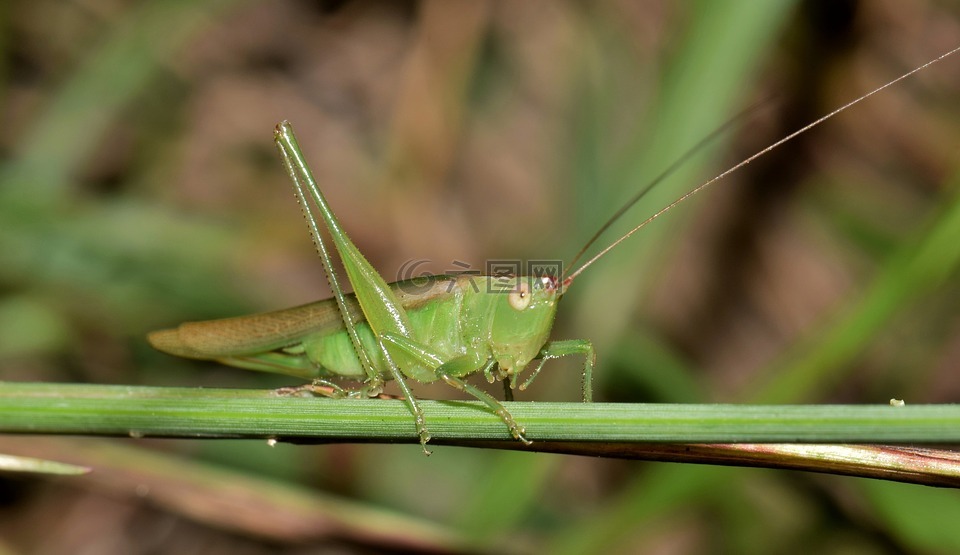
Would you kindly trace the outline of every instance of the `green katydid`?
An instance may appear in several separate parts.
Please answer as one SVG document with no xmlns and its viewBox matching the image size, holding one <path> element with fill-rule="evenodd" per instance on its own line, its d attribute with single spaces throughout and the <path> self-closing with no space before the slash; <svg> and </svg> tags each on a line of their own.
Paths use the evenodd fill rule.
<svg viewBox="0 0 960 555">
<path fill-rule="evenodd" d="M 416 421 L 417 432 L 423 449 L 430 438 L 420 408 L 405 379 L 427 382 L 441 380 L 485 403 L 505 422 L 513 437 L 528 444 L 524 430 L 496 398 L 462 379 L 481 370 L 488 380 L 507 380 L 512 388 L 519 373 L 536 357 L 544 361 L 573 353 L 586 356 L 584 400 L 591 401 L 591 375 L 595 354 L 588 340 L 548 341 L 562 285 L 556 276 L 442 276 L 387 284 L 349 239 L 327 203 L 308 168 L 290 125 L 285 121 L 276 127 L 275 140 L 295 189 L 335 298 L 281 311 L 206 322 L 186 323 L 174 329 L 150 333 L 150 344 L 163 351 L 188 358 L 211 359 L 239 367 L 311 378 L 333 397 L 370 397 L 380 395 L 385 379 L 395 379 Z M 314 208 L 325 223 L 354 292 L 348 295 L 343 291 Z M 363 380 L 362 387 L 348 391 L 328 379 L 339 377 Z"/>
<path fill-rule="evenodd" d="M 548 275 L 522 276 L 440 275 L 388 284 L 357 249 L 339 223 L 311 174 L 289 123 L 278 124 L 274 138 L 301 205 L 334 296 L 326 300 L 274 312 L 203 322 L 187 322 L 176 328 L 151 332 L 147 338 L 156 349 L 183 357 L 217 361 L 242 368 L 286 374 L 314 381 L 308 389 L 333 397 L 375 397 L 381 394 L 385 379 L 395 379 L 415 420 L 417 434 L 425 452 L 430 437 L 421 409 L 406 380 L 426 383 L 441 380 L 483 402 L 502 419 L 514 438 L 528 444 L 524 428 L 516 422 L 504 405 L 486 392 L 464 381 L 469 375 L 480 372 L 491 382 L 502 380 L 507 393 L 517 386 L 518 375 L 536 358 L 540 361 L 519 388 L 525 389 L 550 359 L 571 355 L 584 356 L 583 401 L 591 401 L 595 350 L 588 340 L 548 340 L 560 298 L 578 275 L 616 246 L 672 208 L 750 162 L 879 91 L 956 52 L 959 47 L 846 104 L 767 147 L 692 190 L 643 221 L 565 277 Z M 345 293 L 334 267 L 333 256 L 321 233 L 320 220 L 329 233 L 354 293 Z M 626 203 L 574 258 L 575 262 L 609 225 L 650 190 L 651 184 Z M 340 377 L 363 382 L 359 388 L 347 389 L 332 381 Z"/>
</svg>

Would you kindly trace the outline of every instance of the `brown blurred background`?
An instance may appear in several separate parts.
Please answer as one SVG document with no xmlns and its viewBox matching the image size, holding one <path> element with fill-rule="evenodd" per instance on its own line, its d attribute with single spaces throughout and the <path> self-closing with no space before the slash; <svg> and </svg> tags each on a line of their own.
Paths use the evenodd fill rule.
<svg viewBox="0 0 960 555">
<path fill-rule="evenodd" d="M 717 127 L 751 105 L 759 108 L 692 158 L 624 217 L 600 246 L 706 179 L 819 116 L 960 44 L 960 7 L 951 2 L 627 2 L 310 2 L 78 0 L 7 3 L 0 11 L 0 380 L 274 388 L 291 380 L 166 357 L 145 345 L 145 332 L 186 321 L 281 308 L 329 296 L 325 280 L 271 140 L 275 123 L 292 121 L 318 180 L 353 241 L 390 282 L 410 260 L 428 260 L 419 269 L 438 273 L 494 259 L 568 259 L 624 201 Z M 884 92 L 745 168 L 652 225 L 585 273 L 564 300 L 553 336 L 589 338 L 599 350 L 595 399 L 624 402 L 887 402 L 956 402 L 960 396 L 960 292 L 950 244 L 925 243 L 956 201 L 960 137 L 960 58 L 952 58 Z M 759 470 L 682 467 L 440 448 L 427 460 L 412 446 L 267 447 L 249 442 L 130 442 L 89 452 L 96 477 L 79 479 L 0 478 L 0 553 L 323 553 L 405 548 L 555 552 L 949 552 L 960 548 L 960 537 L 948 517 L 960 517 L 957 493 L 851 479 Z M 578 361 L 552 363 L 522 400 L 578 400 Z M 897 273 L 921 247 L 944 250 L 922 279 Z M 49 451 L 93 449 L 90 443 L 36 444 Z M 417 387 L 422 397 L 453 398 L 445 386 Z M 305 519 L 298 528 L 267 517 L 290 513 Z"/>
</svg>

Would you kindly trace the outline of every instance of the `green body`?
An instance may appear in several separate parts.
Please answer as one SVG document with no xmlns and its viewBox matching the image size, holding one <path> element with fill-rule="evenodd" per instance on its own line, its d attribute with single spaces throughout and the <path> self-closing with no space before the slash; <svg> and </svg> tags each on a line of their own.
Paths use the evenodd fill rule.
<svg viewBox="0 0 960 555">
<path fill-rule="evenodd" d="M 559 296 L 540 285 L 535 297 L 522 312 L 511 306 L 508 292 L 490 292 L 492 288 L 503 285 L 504 279 L 461 274 L 457 276 L 434 276 L 389 284 L 407 315 L 417 341 L 445 362 L 466 356 L 484 361 L 495 360 L 504 375 L 512 375 L 538 356 L 549 337 Z M 279 311 L 210 321 L 184 323 L 177 328 L 152 332 L 148 340 L 158 349 L 182 357 L 215 360 L 229 365 L 305 378 L 348 378 L 363 380 L 366 375 L 341 318 L 335 300 L 329 299 Z M 376 338 L 352 293 L 344 296 L 363 349 L 372 354 L 372 363 L 381 369 L 386 364 L 377 347 Z M 438 380 L 435 369 L 415 359 L 400 367 L 405 377 L 426 383 Z M 518 278 L 536 285 L 537 278 Z M 401 358 L 405 353 L 397 352 L 394 357 Z"/>
<path fill-rule="evenodd" d="M 303 389 L 331 396 L 372 397 L 380 394 L 385 380 L 396 380 L 415 419 L 417 433 L 424 448 L 430 437 L 420 408 L 405 379 L 426 383 L 441 380 L 483 402 L 505 422 L 513 437 L 528 444 L 524 431 L 500 402 L 462 378 L 480 371 L 490 381 L 503 380 L 509 392 L 515 387 L 518 374 L 536 357 L 542 360 L 520 389 L 525 388 L 549 359 L 572 354 L 584 354 L 584 401 L 590 401 L 594 352 L 590 343 L 582 340 L 547 342 L 562 289 L 557 277 L 441 276 L 387 284 L 350 240 L 326 202 L 306 163 L 288 122 L 279 124 L 274 137 L 301 204 L 334 296 L 328 300 L 274 312 L 203 322 L 184 323 L 177 328 L 153 332 L 147 337 L 155 348 L 177 356 L 218 361 L 243 368 L 289 374 L 314 381 Z M 354 293 L 346 294 L 332 263 L 334 253 L 340 258 Z M 332 381 L 340 377 L 363 382 L 361 387 L 349 390 Z M 334 245 L 331 253 L 321 231 L 321 220 Z"/>
</svg>

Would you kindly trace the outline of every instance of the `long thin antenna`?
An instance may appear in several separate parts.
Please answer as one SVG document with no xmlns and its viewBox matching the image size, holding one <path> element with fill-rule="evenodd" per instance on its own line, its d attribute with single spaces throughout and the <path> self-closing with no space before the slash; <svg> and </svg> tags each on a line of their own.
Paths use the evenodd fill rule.
<svg viewBox="0 0 960 555">
<path fill-rule="evenodd" d="M 944 59 L 960 50 L 959 46 L 879 87 L 838 108 L 766 147 L 725 171 L 688 192 L 658 211 L 605 248 L 567 277 L 563 282 L 564 288 L 568 285 L 583 271 L 629 237 L 662 215 L 689 198 L 769 152 L 813 128 L 843 111 L 910 76 Z"/>
<path fill-rule="evenodd" d="M 605 232 L 622 216 L 647 194 L 686 163 L 691 158 L 715 139 L 748 116 L 769 104 L 770 99 L 764 99 L 746 108 L 722 124 L 687 150 L 618 209 L 595 233 L 576 254 L 566 267 L 571 269 L 586 252 L 600 237 Z"/>
</svg>

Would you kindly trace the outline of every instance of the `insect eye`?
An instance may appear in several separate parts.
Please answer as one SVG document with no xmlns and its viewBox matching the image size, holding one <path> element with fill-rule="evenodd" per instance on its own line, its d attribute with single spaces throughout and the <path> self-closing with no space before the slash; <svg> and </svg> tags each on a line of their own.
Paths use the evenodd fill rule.
<svg viewBox="0 0 960 555">
<path fill-rule="evenodd" d="M 510 291 L 508 300 L 512 308 L 518 311 L 522 311 L 528 307 L 531 301 L 531 297 L 529 284 L 525 281 L 521 281 L 516 289 Z"/>
</svg>

